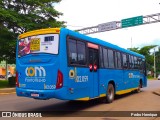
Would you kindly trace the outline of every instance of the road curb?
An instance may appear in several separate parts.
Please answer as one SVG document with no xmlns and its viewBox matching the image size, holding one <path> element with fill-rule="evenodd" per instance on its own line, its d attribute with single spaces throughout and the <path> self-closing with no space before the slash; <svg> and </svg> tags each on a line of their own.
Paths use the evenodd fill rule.
<svg viewBox="0 0 160 120">
<path fill-rule="evenodd" d="M 159 96 L 160 96 L 160 91 L 153 91 L 153 94 L 155 94 Z"/>
<path fill-rule="evenodd" d="M 4 94 L 15 93 L 16 91 L 16 89 L 14 88 L 2 88 L 4 89 L 0 89 L 0 94 Z"/>
</svg>

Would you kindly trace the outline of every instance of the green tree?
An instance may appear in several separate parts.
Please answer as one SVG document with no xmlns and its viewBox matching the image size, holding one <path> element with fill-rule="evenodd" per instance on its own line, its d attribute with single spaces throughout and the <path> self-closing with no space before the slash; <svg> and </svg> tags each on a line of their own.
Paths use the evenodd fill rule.
<svg viewBox="0 0 160 120">
<path fill-rule="evenodd" d="M 15 63 L 15 50 L 16 42 L 14 38 L 15 34 L 14 33 L 9 31 L 5 28 L 4 29 L 0 29 L 0 61 L 4 60 L 8 62 L 9 63 Z"/>
<path fill-rule="evenodd" d="M 133 47 L 135 48 L 128 48 L 128 50 L 139 53 L 139 48 L 137 47 L 138 48 Z"/>
<path fill-rule="evenodd" d="M 4 59 L 8 61 L 13 63 L 14 60 L 15 62 L 15 55 L 16 39 L 18 35 L 19 34 L 32 30 L 44 28 L 55 27 L 65 27 L 64 24 L 66 22 L 62 21 L 57 21 L 57 18 L 63 14 L 54 9 L 54 4 L 56 4 L 60 2 L 62 0 L 0 0 L 0 46 L 0 60 Z"/>
</svg>

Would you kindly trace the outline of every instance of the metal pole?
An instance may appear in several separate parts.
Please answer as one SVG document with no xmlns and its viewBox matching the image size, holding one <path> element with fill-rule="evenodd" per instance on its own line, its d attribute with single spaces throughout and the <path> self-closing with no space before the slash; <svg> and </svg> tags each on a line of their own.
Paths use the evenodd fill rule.
<svg viewBox="0 0 160 120">
<path fill-rule="evenodd" d="M 8 64 L 6 59 L 5 63 L 6 61 L 6 80 L 8 80 Z"/>
<path fill-rule="evenodd" d="M 132 36 L 131 38 L 131 49 L 132 47 Z"/>
<path fill-rule="evenodd" d="M 154 78 L 156 78 L 156 68 L 155 55 L 155 47 L 154 49 Z"/>
</svg>

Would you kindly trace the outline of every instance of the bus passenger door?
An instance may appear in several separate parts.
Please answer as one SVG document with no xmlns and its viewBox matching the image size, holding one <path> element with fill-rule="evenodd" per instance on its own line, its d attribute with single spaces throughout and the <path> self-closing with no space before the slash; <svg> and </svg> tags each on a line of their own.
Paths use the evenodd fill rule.
<svg viewBox="0 0 160 120">
<path fill-rule="evenodd" d="M 99 87 L 98 89 L 99 85 L 98 72 L 99 64 L 98 49 L 89 48 L 88 50 L 89 50 L 88 54 L 89 52 L 89 59 L 88 57 L 89 63 L 89 82 L 90 80 L 89 84 L 90 82 L 91 98 L 93 98 L 99 96 Z"/>
</svg>

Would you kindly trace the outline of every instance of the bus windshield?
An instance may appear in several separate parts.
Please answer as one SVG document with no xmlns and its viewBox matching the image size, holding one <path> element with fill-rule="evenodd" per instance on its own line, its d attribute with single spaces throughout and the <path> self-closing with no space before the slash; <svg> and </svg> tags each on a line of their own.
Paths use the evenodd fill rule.
<svg viewBox="0 0 160 120">
<path fill-rule="evenodd" d="M 18 57 L 21 57 L 28 54 L 37 53 L 43 53 L 58 54 L 58 50 L 59 38 L 59 34 L 43 34 L 45 35 L 40 35 L 30 36 L 20 39 L 18 43 Z"/>
</svg>

